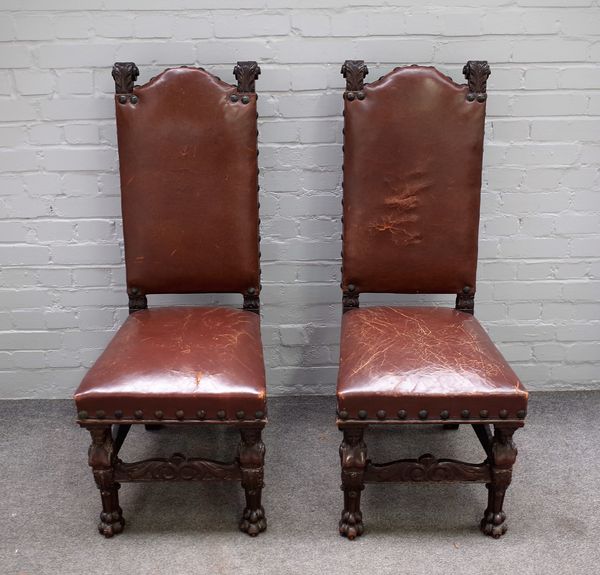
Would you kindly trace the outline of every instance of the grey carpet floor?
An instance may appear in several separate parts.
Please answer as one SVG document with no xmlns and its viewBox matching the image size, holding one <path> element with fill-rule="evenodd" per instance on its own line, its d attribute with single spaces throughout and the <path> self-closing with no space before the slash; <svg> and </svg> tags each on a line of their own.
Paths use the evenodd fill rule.
<svg viewBox="0 0 600 575">
<path fill-rule="evenodd" d="M 483 485 L 368 485 L 364 493 L 365 536 L 351 543 L 336 533 L 341 503 L 337 448 L 341 437 L 333 423 L 334 399 L 326 397 L 274 398 L 270 400 L 270 422 L 264 437 L 268 449 L 264 501 L 269 523 L 268 531 L 254 540 L 236 529 L 243 502 L 242 489 L 235 483 L 193 484 L 126 484 L 121 490 L 121 502 L 127 522 L 125 533 L 106 541 L 95 529 L 101 502 L 86 461 L 89 434 L 73 424 L 74 409 L 69 401 L 0 401 L 0 575 L 141 574 L 393 574 L 588 574 L 600 572 L 600 392 L 532 394 L 526 427 L 514 436 L 520 452 L 505 507 L 510 525 L 507 535 L 496 541 L 479 534 L 478 523 L 487 499 Z M 370 430 L 366 437 L 370 458 L 377 460 L 412 457 L 425 453 L 476 461 L 484 457 L 470 426 L 452 432 L 433 426 L 423 429 Z M 188 429 L 182 435 L 171 429 L 152 432 L 134 428 L 121 451 L 123 459 L 144 458 L 183 450 L 186 454 L 228 459 L 238 442 L 235 430 Z"/>
</svg>

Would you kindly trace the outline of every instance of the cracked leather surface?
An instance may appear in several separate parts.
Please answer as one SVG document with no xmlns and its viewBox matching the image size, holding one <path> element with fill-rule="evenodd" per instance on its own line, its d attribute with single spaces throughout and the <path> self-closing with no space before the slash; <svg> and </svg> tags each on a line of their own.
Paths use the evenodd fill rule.
<svg viewBox="0 0 600 575">
<path fill-rule="evenodd" d="M 344 139 L 344 170 L 343 289 L 353 283 L 356 292 L 397 292 L 458 293 L 465 286 L 475 288 L 485 104 L 466 101 L 467 86 L 455 84 L 435 69 L 415 66 L 396 69 L 380 80 L 364 85 L 364 99 L 345 100 Z"/>
<path fill-rule="evenodd" d="M 256 94 L 246 94 L 250 103 L 231 102 L 230 97 L 237 89 L 200 69 L 183 67 L 167 70 L 146 84 L 135 88 L 134 93 L 138 98 L 137 104 L 120 104 L 116 95 L 116 109 L 127 278 L 127 286 L 138 288 L 143 293 L 172 293 L 219 292 L 242 293 L 250 287 L 259 288 L 258 231 L 258 202 Z"/>
<path fill-rule="evenodd" d="M 477 320 L 472 315 L 446 308 L 420 307 L 372 307 L 352 310 L 343 315 L 342 324 L 339 374 L 337 387 L 338 409 L 348 411 L 350 418 L 357 418 L 358 410 L 366 410 L 370 419 L 375 419 L 377 411 L 385 410 L 388 416 L 395 418 L 398 410 L 407 410 L 407 419 L 419 419 L 418 412 L 427 409 L 429 418 L 438 419 L 441 411 L 447 410 L 451 419 L 461 419 L 462 410 L 470 410 L 472 418 L 478 419 L 479 410 L 487 410 L 490 418 L 498 418 L 500 410 L 508 410 L 508 418 L 515 418 L 517 411 L 526 409 L 528 394 L 513 371 Z"/>
<path fill-rule="evenodd" d="M 205 410 L 207 419 L 217 419 L 216 411 L 225 410 L 228 419 L 235 419 L 237 411 L 244 410 L 249 418 L 254 418 L 255 411 L 265 411 L 265 374 L 260 329 L 260 317 L 253 312 L 221 307 L 170 307 L 138 311 L 129 316 L 97 361 L 84 378 L 74 396 L 78 410 L 86 410 L 92 415 L 97 410 L 104 410 L 109 418 L 116 410 L 123 410 L 123 418 L 132 418 L 135 410 L 143 410 L 145 419 L 154 419 L 155 410 L 163 411 L 165 419 L 176 419 L 175 412 L 183 410 L 187 419 L 196 419 L 197 410 Z"/>
</svg>

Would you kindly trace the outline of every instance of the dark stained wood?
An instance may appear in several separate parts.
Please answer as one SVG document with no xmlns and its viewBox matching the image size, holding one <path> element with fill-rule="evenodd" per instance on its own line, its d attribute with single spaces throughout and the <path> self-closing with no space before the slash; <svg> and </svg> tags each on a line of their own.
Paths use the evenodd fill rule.
<svg viewBox="0 0 600 575">
<path fill-rule="evenodd" d="M 139 71 L 134 62 L 117 62 L 113 65 L 112 76 L 115 82 L 115 94 L 133 94 L 134 84 L 139 75 Z"/>
<path fill-rule="evenodd" d="M 339 525 L 339 533 L 351 540 L 363 534 L 364 529 L 360 505 L 361 493 L 364 488 L 364 477 L 367 464 L 367 448 L 363 439 L 365 427 L 349 427 L 343 429 L 343 440 L 339 449 L 341 468 L 342 489 L 344 493 L 344 507 Z"/>
<path fill-rule="evenodd" d="M 241 480 L 240 468 L 237 462 L 225 463 L 199 458 L 187 458 L 183 455 L 177 453 L 168 458 L 158 458 L 129 463 L 118 461 L 115 466 L 115 480 L 122 482 L 176 481 Z"/>
<path fill-rule="evenodd" d="M 486 101 L 487 97 L 487 80 L 491 72 L 487 61 L 468 61 L 463 68 L 463 73 L 468 83 L 469 91 L 466 98 L 471 101 L 476 100 L 481 103 Z"/>
<path fill-rule="evenodd" d="M 240 429 L 241 439 L 238 450 L 238 458 L 241 476 L 241 483 L 245 491 L 246 505 L 239 525 L 240 530 L 251 536 L 256 536 L 267 528 L 265 513 L 261 503 L 261 496 L 263 487 L 265 446 L 261 438 L 262 428 L 257 427 Z"/>
<path fill-rule="evenodd" d="M 255 82 L 258 78 L 261 72 L 261 70 L 256 61 L 239 61 L 234 68 L 233 72 L 237 82 L 237 90 L 241 93 L 255 93 Z"/>
</svg>

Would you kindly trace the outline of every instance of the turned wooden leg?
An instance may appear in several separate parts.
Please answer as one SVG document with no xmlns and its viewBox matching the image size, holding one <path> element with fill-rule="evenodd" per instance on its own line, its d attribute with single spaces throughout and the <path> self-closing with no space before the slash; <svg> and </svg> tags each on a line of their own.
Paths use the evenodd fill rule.
<svg viewBox="0 0 600 575">
<path fill-rule="evenodd" d="M 267 526 L 266 517 L 261 502 L 261 496 L 263 487 L 265 446 L 261 439 L 262 428 L 240 428 L 241 438 L 238 451 L 238 458 L 242 476 L 241 483 L 245 491 L 246 505 L 239 526 L 241 530 L 251 536 L 257 536 L 260 532 L 265 531 Z"/>
<path fill-rule="evenodd" d="M 339 449 L 341 464 L 342 489 L 344 493 L 344 507 L 339 525 L 339 533 L 351 540 L 361 535 L 364 529 L 360 507 L 361 492 L 364 488 L 363 476 L 367 461 L 367 448 L 363 440 L 364 430 L 363 426 L 343 429 L 343 440 Z"/>
<path fill-rule="evenodd" d="M 114 481 L 114 445 L 110 425 L 89 428 L 92 438 L 92 443 L 89 449 L 89 464 L 92 468 L 95 481 L 100 491 L 102 503 L 102 511 L 100 515 L 99 532 L 107 538 L 122 532 L 125 522 L 122 515 L 122 510 L 119 505 L 118 494 L 119 484 Z"/>
<path fill-rule="evenodd" d="M 517 449 L 511 438 L 517 428 L 507 426 L 497 427 L 496 425 L 492 442 L 491 472 L 492 478 L 491 482 L 486 484 L 488 491 L 488 504 L 481 522 L 481 529 L 483 533 L 494 538 L 500 538 L 507 530 L 506 515 L 502 509 L 506 491 L 511 482 L 512 468 L 517 456 Z"/>
</svg>

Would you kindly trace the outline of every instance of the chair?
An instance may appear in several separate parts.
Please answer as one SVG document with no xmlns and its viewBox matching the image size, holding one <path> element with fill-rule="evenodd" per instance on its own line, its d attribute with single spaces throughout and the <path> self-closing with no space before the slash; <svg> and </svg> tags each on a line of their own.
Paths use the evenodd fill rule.
<svg viewBox="0 0 600 575">
<path fill-rule="evenodd" d="M 265 448 L 260 435 L 266 423 L 266 389 L 259 314 L 260 273 L 259 269 L 257 133 L 255 81 L 261 71 L 255 62 L 238 62 L 234 69 L 238 87 L 230 85 L 200 68 L 181 67 L 166 70 L 143 86 L 133 86 L 139 72 L 134 63 L 116 63 L 113 68 L 120 167 L 127 284 L 130 315 L 83 380 L 75 394 L 79 425 L 92 433 L 89 462 L 103 502 L 99 530 L 106 538 L 121 532 L 125 524 L 117 495 L 122 482 L 240 480 L 247 500 L 239 528 L 253 537 L 267 527 L 261 500 Z M 166 426 L 233 426 L 242 434 L 236 458 L 227 463 L 176 455 L 126 464 L 117 455 L 131 426 L 143 424 L 150 430 Z M 163 307 L 148 309 L 146 295 L 196 293 L 243 293 L 243 310 L 224 307 Z"/>
<path fill-rule="evenodd" d="M 413 66 L 398 68 L 369 85 L 363 82 L 368 70 L 363 61 L 346 61 L 341 70 L 347 81 L 344 102 L 343 266 L 342 271 L 343 308 L 339 373 L 337 387 L 337 425 L 344 435 L 340 451 L 344 507 L 339 527 L 341 534 L 352 540 L 364 531 L 360 501 L 365 482 L 483 482 L 488 490 L 488 503 L 480 526 L 484 533 L 498 539 L 506 530 L 503 502 L 517 453 L 512 434 L 525 423 L 528 393 L 473 315 L 475 290 L 482 159 L 487 78 L 491 72 L 486 61 L 469 61 L 463 70 L 469 85 L 458 85 L 432 67 Z M 465 424 L 472 425 L 487 457 L 479 465 L 430 456 L 379 464 L 368 460 L 364 432 L 370 426 L 408 425 L 444 424 L 449 430 Z M 360 293 L 389 293 L 456 294 L 456 309 L 436 307 L 359 307 Z"/>
</svg>

